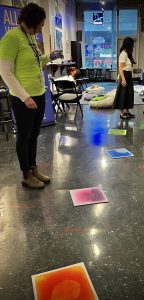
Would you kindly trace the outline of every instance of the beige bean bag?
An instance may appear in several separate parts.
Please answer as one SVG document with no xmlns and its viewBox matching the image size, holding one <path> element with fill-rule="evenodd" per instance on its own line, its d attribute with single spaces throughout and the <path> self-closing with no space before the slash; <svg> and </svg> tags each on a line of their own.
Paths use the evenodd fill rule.
<svg viewBox="0 0 144 300">
<path fill-rule="evenodd" d="M 116 91 L 116 89 L 114 89 L 111 91 L 106 93 L 106 96 L 111 97 L 115 97 Z"/>
<path fill-rule="evenodd" d="M 90 107 L 93 108 L 111 108 L 113 104 L 116 92 L 116 89 L 113 90 L 105 94 L 106 98 L 102 100 L 96 101 L 95 102 L 92 98 L 91 101 L 89 103 Z"/>
<path fill-rule="evenodd" d="M 98 85 L 94 85 L 92 86 L 91 86 L 87 88 L 86 89 L 86 93 L 90 93 L 95 95 L 99 95 L 104 93 L 105 90 L 106 89 Z"/>
<path fill-rule="evenodd" d="M 111 108 L 113 104 L 114 100 L 114 97 L 109 97 L 111 96 L 107 97 L 104 99 L 99 101 L 95 101 L 91 100 L 89 103 L 90 107 L 93 108 Z"/>
</svg>

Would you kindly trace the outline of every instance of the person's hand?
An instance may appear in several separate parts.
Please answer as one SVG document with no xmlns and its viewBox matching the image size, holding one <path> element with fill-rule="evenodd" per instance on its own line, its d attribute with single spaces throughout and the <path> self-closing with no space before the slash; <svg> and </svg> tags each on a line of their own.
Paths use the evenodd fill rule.
<svg viewBox="0 0 144 300">
<path fill-rule="evenodd" d="M 125 79 L 123 79 L 121 83 L 123 87 L 126 87 L 126 83 L 127 84 Z"/>
<path fill-rule="evenodd" d="M 30 109 L 37 109 L 37 105 L 34 100 L 30 97 L 28 98 L 24 101 L 24 102 L 27 108 Z"/>
<path fill-rule="evenodd" d="M 50 59 L 53 60 L 57 59 L 58 58 L 63 58 L 63 51 L 61 50 L 53 50 L 50 54 Z"/>
</svg>

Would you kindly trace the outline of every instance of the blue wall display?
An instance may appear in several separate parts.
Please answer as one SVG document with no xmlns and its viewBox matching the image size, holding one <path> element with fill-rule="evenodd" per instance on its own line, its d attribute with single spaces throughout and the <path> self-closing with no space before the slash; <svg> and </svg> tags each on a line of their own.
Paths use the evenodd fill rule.
<svg viewBox="0 0 144 300">
<path fill-rule="evenodd" d="M 13 29 L 18 26 L 17 22 L 20 9 L 18 8 L 6 6 L 1 6 L 0 4 L 0 19 L 1 23 L 0 28 L 0 39 L 5 35 L 7 31 Z M 49 83 L 47 70 L 45 70 L 44 72 L 46 91 L 46 105 L 45 112 L 43 120 L 42 125 L 48 125 L 54 123 L 55 123 L 55 118 L 53 109 L 52 104 L 51 96 L 50 91 L 50 83 Z M 39 46 L 40 45 L 41 47 L 41 51 L 42 49 L 43 39 L 42 34 L 38 34 L 36 37 Z"/>
<path fill-rule="evenodd" d="M 97 13 L 93 13 L 93 24 L 98 25 L 103 25 L 103 13 L 101 12 L 95 12 Z"/>
<path fill-rule="evenodd" d="M 52 105 L 51 95 L 50 90 L 50 82 L 48 78 L 48 73 L 46 68 L 44 71 L 45 82 L 46 92 L 45 91 L 46 97 L 46 103 L 45 112 L 42 124 L 43 126 L 45 125 L 46 127 L 46 125 L 55 123 L 55 119 L 54 112 Z"/>
<path fill-rule="evenodd" d="M 61 30 L 62 28 L 62 14 L 61 16 L 60 12 L 56 12 L 55 19 L 55 26 L 60 28 Z"/>
<path fill-rule="evenodd" d="M 55 34 L 56 32 L 56 49 L 61 50 L 63 49 L 62 38 L 62 32 L 61 31 L 56 29 Z"/>
</svg>

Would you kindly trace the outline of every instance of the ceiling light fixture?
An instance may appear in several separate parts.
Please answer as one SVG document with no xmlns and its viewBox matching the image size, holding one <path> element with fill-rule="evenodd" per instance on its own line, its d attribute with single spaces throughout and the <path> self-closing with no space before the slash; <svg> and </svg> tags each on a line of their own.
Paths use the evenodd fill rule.
<svg viewBox="0 0 144 300">
<path fill-rule="evenodd" d="M 105 5 L 107 3 L 105 1 L 101 0 L 100 1 L 101 6 L 102 5 Z"/>
</svg>

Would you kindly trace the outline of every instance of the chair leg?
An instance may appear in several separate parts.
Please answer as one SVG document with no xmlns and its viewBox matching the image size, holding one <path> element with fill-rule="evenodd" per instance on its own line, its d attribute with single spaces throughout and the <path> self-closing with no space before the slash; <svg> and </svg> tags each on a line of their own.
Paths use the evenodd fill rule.
<svg viewBox="0 0 144 300">
<path fill-rule="evenodd" d="M 82 91 L 84 91 L 84 81 L 83 83 L 82 81 L 81 86 Z"/>
<path fill-rule="evenodd" d="M 62 112 L 62 108 L 61 110 L 59 99 L 58 99 L 56 100 L 55 101 L 55 107 L 57 104 L 58 109 Z"/>
<path fill-rule="evenodd" d="M 56 112 L 55 108 L 55 104 L 53 103 L 52 102 L 52 106 L 54 113 Z"/>
<path fill-rule="evenodd" d="M 68 103 L 66 103 L 67 108 L 70 109 L 70 107 Z"/>
<path fill-rule="evenodd" d="M 81 113 L 83 119 L 83 113 L 81 105 L 79 101 L 77 101 L 77 104 L 75 116 L 74 121 L 76 118 L 78 108 L 79 106 Z"/>
<path fill-rule="evenodd" d="M 61 102 L 62 107 L 64 112 L 65 112 L 65 104 Z"/>
<path fill-rule="evenodd" d="M 55 108 L 56 107 L 57 104 L 57 110 L 55 109 L 56 113 L 56 121 L 57 119 L 59 110 L 62 111 L 62 109 L 61 109 L 59 101 L 57 100 L 55 104 Z"/>
<path fill-rule="evenodd" d="M 80 102 L 78 100 L 78 105 L 80 109 L 82 117 L 83 119 L 83 112 Z"/>
<path fill-rule="evenodd" d="M 57 120 L 59 109 L 58 107 L 57 109 L 56 114 L 55 118 L 56 116 L 56 120 Z"/>
<path fill-rule="evenodd" d="M 77 103 L 76 110 L 74 120 L 76 120 L 77 111 L 78 107 L 78 101 Z"/>
</svg>

